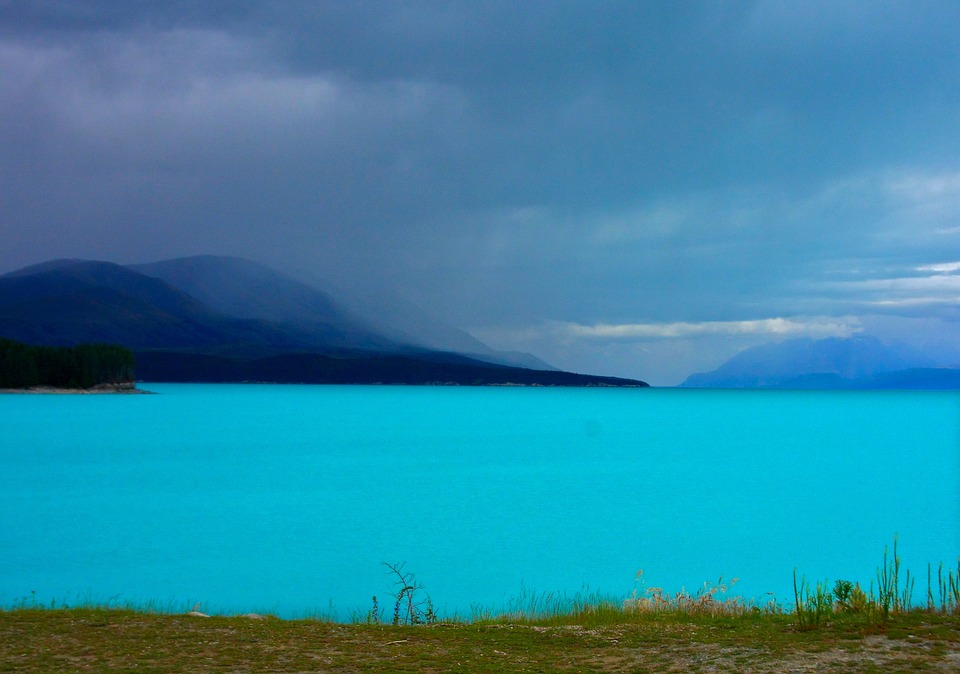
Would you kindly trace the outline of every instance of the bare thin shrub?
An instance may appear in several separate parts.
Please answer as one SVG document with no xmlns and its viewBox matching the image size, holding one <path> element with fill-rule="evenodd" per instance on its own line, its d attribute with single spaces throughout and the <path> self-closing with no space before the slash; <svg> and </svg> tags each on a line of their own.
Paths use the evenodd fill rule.
<svg viewBox="0 0 960 674">
<path fill-rule="evenodd" d="M 388 568 L 388 573 L 395 578 L 395 585 L 398 589 L 395 596 L 392 619 L 392 625 L 408 624 L 406 625 L 429 624 L 437 622 L 438 618 L 429 595 L 423 591 L 423 586 L 415 577 L 413 573 L 404 570 L 404 563 L 382 563 Z M 371 613 L 370 622 L 381 622 L 376 597 L 373 597 L 374 607 Z"/>
</svg>

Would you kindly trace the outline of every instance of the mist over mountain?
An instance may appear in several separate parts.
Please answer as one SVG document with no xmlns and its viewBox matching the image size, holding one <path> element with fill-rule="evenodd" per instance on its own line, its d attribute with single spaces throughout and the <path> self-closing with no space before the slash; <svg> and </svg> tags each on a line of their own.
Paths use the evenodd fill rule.
<svg viewBox="0 0 960 674">
<path fill-rule="evenodd" d="M 466 332 L 447 325 L 399 297 L 376 295 L 350 296 L 347 302 L 336 300 L 329 293 L 284 275 L 264 265 L 236 257 L 204 255 L 129 266 L 128 268 L 163 280 L 222 313 L 233 317 L 277 322 L 292 330 L 319 333 L 342 346 L 355 348 L 397 350 L 411 347 L 454 352 L 470 355 L 482 360 L 521 367 L 547 370 L 555 368 L 529 354 L 495 351 Z"/>
<path fill-rule="evenodd" d="M 343 289 L 339 294 L 360 314 L 366 317 L 382 333 L 402 342 L 416 344 L 426 348 L 468 354 L 480 359 L 503 364 L 540 370 L 557 370 L 554 366 L 529 353 L 518 351 L 494 350 L 464 330 L 453 327 L 387 289 L 357 291 L 356 289 Z"/>
<path fill-rule="evenodd" d="M 219 313 L 238 319 L 265 321 L 276 324 L 293 334 L 299 334 L 306 341 L 328 347 L 333 346 L 348 348 L 393 350 L 411 346 L 406 342 L 388 337 L 322 291 L 289 278 L 261 264 L 233 257 L 205 255 L 131 266 L 127 268 L 162 280 L 171 286 L 199 300 Z"/>
<path fill-rule="evenodd" d="M 127 267 L 112 263 L 69 259 L 55 260 L 24 268 L 0 277 L 0 336 L 34 344 L 62 346 L 94 342 L 118 343 L 137 352 L 139 378 L 157 381 L 294 381 L 336 383 L 526 383 L 634 385 L 642 382 L 567 373 L 548 374 L 537 369 L 503 365 L 511 356 L 497 353 L 475 340 L 466 340 L 470 353 L 460 353 L 428 347 L 395 331 L 386 332 L 321 291 L 255 263 L 237 258 L 202 256 Z"/>
<path fill-rule="evenodd" d="M 127 268 L 162 280 L 200 300 L 218 311 L 235 317 L 279 321 L 341 324 L 360 323 L 359 317 L 354 316 L 323 291 L 293 280 L 259 263 L 228 256 L 203 255 L 128 266 Z"/>
<path fill-rule="evenodd" d="M 901 344 L 888 345 L 871 336 L 859 335 L 848 338 L 796 339 L 752 347 L 738 354 L 713 371 L 691 375 L 682 383 L 684 387 L 741 388 L 902 388 L 908 381 L 915 387 L 926 388 L 921 372 L 929 372 L 931 380 L 948 381 L 951 375 L 943 376 L 944 369 L 934 368 L 933 360 L 915 349 Z M 898 378 L 889 375 L 912 370 L 916 376 Z"/>
</svg>

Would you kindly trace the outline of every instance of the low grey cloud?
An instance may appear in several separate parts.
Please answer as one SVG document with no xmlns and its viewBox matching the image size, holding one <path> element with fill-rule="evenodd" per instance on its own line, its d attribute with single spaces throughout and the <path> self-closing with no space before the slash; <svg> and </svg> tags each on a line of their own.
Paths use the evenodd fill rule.
<svg viewBox="0 0 960 674">
<path fill-rule="evenodd" d="M 856 319 L 818 318 L 812 320 L 796 317 L 791 319 L 780 318 L 740 321 L 712 321 L 697 323 L 682 322 L 678 323 L 628 324 L 615 325 L 601 324 L 590 326 L 575 324 L 566 324 L 561 326 L 563 330 L 574 337 L 667 339 L 722 334 L 736 335 L 743 334 L 762 334 L 784 336 L 847 337 L 859 330 Z"/>
<path fill-rule="evenodd" d="M 910 337 L 899 321 L 919 321 L 949 342 L 956 320 L 955 262 L 960 259 L 960 45 L 953 34 L 960 10 L 953 2 L 532 3 L 171 1 L 145 4 L 94 0 L 12 2 L 0 2 L 0 240 L 0 272 L 59 255 L 139 262 L 202 252 L 254 258 L 317 284 L 363 293 L 385 287 L 501 348 L 525 348 L 563 367 L 675 383 L 694 370 L 708 368 L 750 344 L 794 333 L 732 326 L 830 326 Z M 635 326 L 616 339 L 599 340 L 598 326 Z"/>
</svg>

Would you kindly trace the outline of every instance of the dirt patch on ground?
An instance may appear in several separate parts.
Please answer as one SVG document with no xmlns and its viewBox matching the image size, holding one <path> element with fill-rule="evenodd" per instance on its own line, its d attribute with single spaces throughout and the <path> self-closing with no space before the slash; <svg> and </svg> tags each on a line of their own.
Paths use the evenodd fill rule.
<svg viewBox="0 0 960 674">
<path fill-rule="evenodd" d="M 687 643 L 672 643 L 668 646 L 652 645 L 636 648 L 608 648 L 587 657 L 580 663 L 585 670 L 608 672 L 754 672 L 758 673 L 857 672 L 929 671 L 960 672 L 960 644 L 948 648 L 932 643 L 890 639 L 880 636 L 870 636 L 857 643 L 849 643 L 842 646 L 786 651 L 770 648 L 693 642 Z M 570 662 L 571 669 L 578 669 L 578 663 Z"/>
</svg>

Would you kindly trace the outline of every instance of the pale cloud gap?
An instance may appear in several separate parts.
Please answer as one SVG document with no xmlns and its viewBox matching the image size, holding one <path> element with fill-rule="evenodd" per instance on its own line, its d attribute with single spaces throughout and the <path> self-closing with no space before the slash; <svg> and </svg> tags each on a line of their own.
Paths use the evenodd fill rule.
<svg viewBox="0 0 960 674">
<path fill-rule="evenodd" d="M 912 308 L 954 306 L 960 304 L 960 296 L 949 298 L 929 296 L 918 296 L 914 297 L 893 298 L 865 301 L 863 304 L 868 307 L 875 307 L 881 309 L 908 309 Z"/>
<path fill-rule="evenodd" d="M 669 239 L 690 231 L 718 239 L 742 237 L 761 231 L 792 230 L 802 226 L 804 231 L 816 230 L 825 235 L 837 227 L 830 221 L 839 213 L 877 210 L 878 218 L 860 223 L 859 238 L 881 236 L 892 231 L 935 235 L 954 234 L 960 231 L 953 223 L 960 218 L 960 171 L 930 172 L 907 165 L 851 174 L 815 185 L 806 193 L 792 193 L 769 186 L 753 185 L 720 192 L 705 191 L 676 194 L 670 198 L 644 202 L 620 211 L 607 211 L 587 215 L 588 231 L 587 241 L 597 246 L 617 246 L 627 242 L 646 242 Z"/>
<path fill-rule="evenodd" d="M 557 328 L 571 337 L 611 339 L 683 339 L 707 336 L 730 335 L 769 335 L 777 337 L 848 337 L 861 330 L 858 319 L 854 317 L 836 318 L 831 317 L 799 318 L 786 318 L 779 317 L 757 320 L 657 323 L 602 324 L 588 325 L 573 323 L 559 323 Z"/>
<path fill-rule="evenodd" d="M 960 275 L 955 274 L 960 270 L 960 262 L 947 262 L 922 265 L 912 268 L 911 272 L 919 272 L 925 275 L 901 275 L 888 278 L 871 278 L 853 281 L 846 281 L 821 284 L 825 290 L 838 292 L 864 307 L 868 308 L 873 307 L 887 309 L 939 306 L 953 307 L 960 306 Z"/>
<path fill-rule="evenodd" d="M 917 266 L 916 270 L 922 272 L 931 272 L 939 274 L 951 274 L 960 271 L 960 262 L 951 262 L 947 263 L 942 263 Z"/>
<path fill-rule="evenodd" d="M 951 172 L 936 174 L 921 174 L 913 172 L 890 179 L 887 184 L 887 189 L 908 199 L 915 202 L 927 202 L 948 199 L 956 202 L 960 197 L 960 172 Z"/>
</svg>

